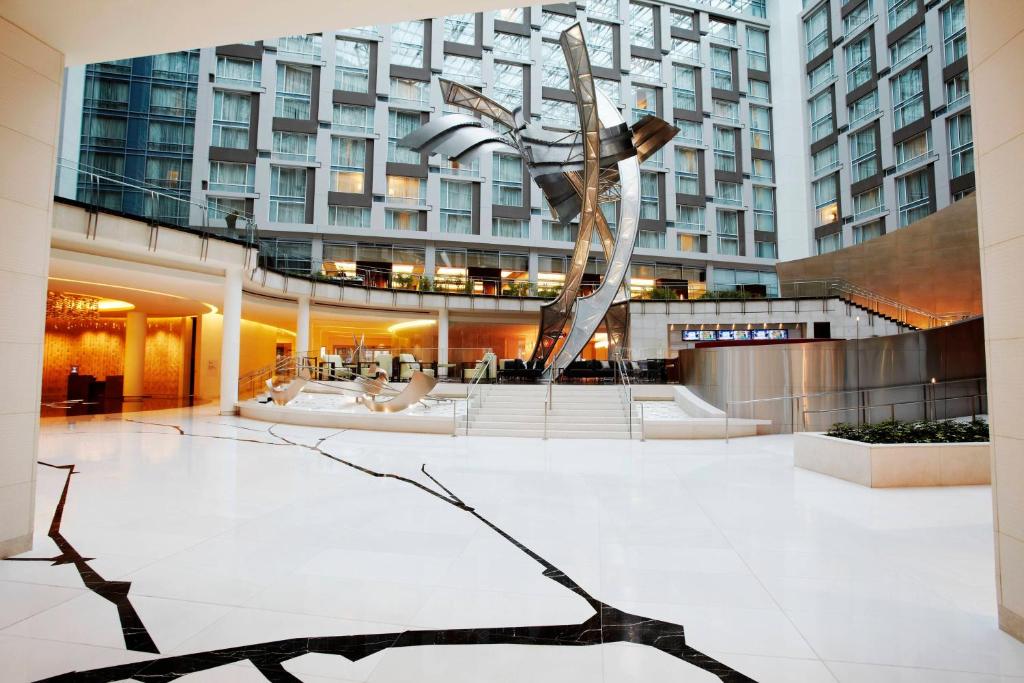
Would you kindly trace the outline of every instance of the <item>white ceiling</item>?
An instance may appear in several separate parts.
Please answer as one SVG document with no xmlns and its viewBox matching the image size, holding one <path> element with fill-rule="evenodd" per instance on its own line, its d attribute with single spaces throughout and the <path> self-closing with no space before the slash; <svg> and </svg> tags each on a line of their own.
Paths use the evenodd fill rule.
<svg viewBox="0 0 1024 683">
<path fill-rule="evenodd" d="M 384 2 L 359 2 L 355 0 L 303 0 L 296 2 L 268 0 L 0 0 L 0 15 L 65 55 L 67 66 L 100 61 L 319 31 L 329 27 L 340 29 L 429 17 L 502 8 L 517 4 L 517 0 L 437 0 L 427 3 L 417 0 L 388 0 Z"/>
</svg>

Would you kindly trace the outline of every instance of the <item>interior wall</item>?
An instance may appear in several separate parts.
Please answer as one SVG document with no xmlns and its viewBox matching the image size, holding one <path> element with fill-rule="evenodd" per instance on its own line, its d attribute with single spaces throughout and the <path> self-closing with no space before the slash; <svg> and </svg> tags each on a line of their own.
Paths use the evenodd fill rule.
<svg viewBox="0 0 1024 683">
<path fill-rule="evenodd" d="M 42 399 L 49 401 L 66 399 L 67 379 L 72 365 L 77 365 L 79 374 L 93 376 L 98 380 L 104 380 L 108 375 L 123 375 L 123 362 L 125 331 L 123 321 L 109 321 L 101 329 L 81 330 L 50 328 L 45 332 L 42 380 Z"/>
<path fill-rule="evenodd" d="M 218 398 L 220 394 L 220 369 L 223 316 L 218 313 L 209 313 L 200 317 L 197 334 L 196 377 L 196 393 L 198 398 L 205 401 Z M 274 363 L 278 340 L 286 338 L 294 344 L 294 335 L 285 332 L 276 327 L 243 319 L 241 323 L 241 340 L 239 352 L 239 377 Z"/>
<path fill-rule="evenodd" d="M 0 314 L 0 373 L 6 386 L 18 389 L 8 393 L 0 406 L 0 558 L 31 549 L 34 512 L 34 497 L 42 369 L 42 358 L 56 144 L 59 123 L 63 54 L 1 17 L 0 20 L 0 101 L 0 213 L 0 289 L 4 294 Z"/>
<path fill-rule="evenodd" d="M 499 359 L 529 359 L 536 341 L 537 331 L 537 324 L 449 321 L 449 362 L 471 362 L 480 359 L 485 349 L 491 349 Z"/>
<path fill-rule="evenodd" d="M 975 162 L 978 191 L 978 234 L 981 251 L 983 297 L 993 453 L 992 483 L 1000 628 L 1024 641 L 1024 422 L 1019 418 L 1024 410 L 1024 292 L 1020 267 L 1024 260 L 1024 226 L 1020 218 L 1020 191 L 1021 161 L 1024 157 L 1024 53 L 1024 4 L 1018 0 L 969 0 L 966 5 L 968 14 L 968 37 Z"/>
</svg>

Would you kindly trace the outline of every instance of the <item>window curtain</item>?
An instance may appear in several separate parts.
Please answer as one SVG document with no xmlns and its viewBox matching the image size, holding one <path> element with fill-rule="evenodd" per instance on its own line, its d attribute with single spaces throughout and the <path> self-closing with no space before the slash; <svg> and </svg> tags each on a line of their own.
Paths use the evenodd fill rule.
<svg viewBox="0 0 1024 683">
<path fill-rule="evenodd" d="M 254 82 L 258 80 L 259 69 L 259 65 L 256 61 L 223 57 L 219 57 L 217 67 L 217 76 L 224 79 L 248 82 Z"/>
<path fill-rule="evenodd" d="M 764 31 L 747 28 L 747 49 L 750 50 L 761 53 L 767 53 L 767 35 Z"/>
<path fill-rule="evenodd" d="M 306 156 L 310 153 L 310 136 L 306 134 L 282 132 L 279 131 L 274 133 L 274 152 L 282 154 Z"/>
<path fill-rule="evenodd" d="M 186 52 L 177 52 L 153 55 L 153 70 L 185 74 L 189 74 L 189 54 Z"/>
<path fill-rule="evenodd" d="M 836 197 L 836 179 L 833 174 L 814 183 L 814 190 L 816 206 L 821 206 L 829 204 L 835 201 Z"/>
<path fill-rule="evenodd" d="M 127 82 L 99 79 L 91 79 L 91 98 L 108 102 L 121 103 L 127 103 L 129 96 L 129 86 Z"/>
<path fill-rule="evenodd" d="M 446 181 L 442 181 L 442 208 L 446 209 L 468 211 L 472 211 L 472 189 L 470 183 L 461 183 Z"/>
<path fill-rule="evenodd" d="M 348 168 L 352 168 L 365 169 L 366 146 L 365 140 L 350 138 L 332 137 L 332 166 Z"/>
<path fill-rule="evenodd" d="M 726 152 L 735 152 L 735 134 L 732 129 L 719 127 L 714 127 L 714 149 Z"/>
<path fill-rule="evenodd" d="M 808 40 L 815 37 L 826 30 L 827 26 L 827 17 L 826 12 L 827 8 L 818 11 L 807 20 L 805 24 L 805 32 Z"/>
<path fill-rule="evenodd" d="M 917 67 L 904 72 L 897 77 L 893 82 L 893 101 L 895 105 L 900 104 L 922 92 L 923 88 L 922 73 L 920 67 Z"/>
<path fill-rule="evenodd" d="M 516 183 L 522 183 L 522 161 L 519 157 L 515 156 L 499 154 L 494 154 L 494 170 L 495 178 L 501 182 Z"/>
<path fill-rule="evenodd" d="M 697 151 L 692 149 L 676 148 L 676 160 L 677 172 L 691 174 L 698 174 L 698 160 Z"/>
<path fill-rule="evenodd" d="M 298 168 L 291 168 L 273 167 L 271 194 L 282 197 L 305 199 L 306 185 L 306 169 Z"/>
<path fill-rule="evenodd" d="M 148 137 L 150 144 L 159 145 L 191 145 L 193 142 L 193 134 L 194 130 L 192 126 L 173 122 L 168 122 L 150 121 L 148 129 Z"/>
<path fill-rule="evenodd" d="M 287 64 L 278 64 L 278 79 L 277 88 L 278 92 L 282 92 L 309 96 L 311 92 L 312 76 L 312 71 L 308 68 L 302 68 Z"/>
<path fill-rule="evenodd" d="M 769 212 L 774 210 L 773 193 L 771 188 L 757 187 L 756 185 L 753 190 L 754 209 L 760 211 L 767 211 Z"/>
<path fill-rule="evenodd" d="M 675 88 L 690 91 L 695 91 L 695 73 L 693 67 L 674 65 L 674 73 L 673 84 Z"/>
<path fill-rule="evenodd" d="M 249 95 L 230 93 L 222 91 L 215 91 L 214 120 L 224 121 L 248 125 L 250 121 L 250 111 L 251 103 Z"/>
<path fill-rule="evenodd" d="M 717 70 L 728 71 L 731 75 L 732 67 L 732 61 L 729 49 L 723 48 L 713 47 L 711 51 L 712 63 L 712 68 Z"/>
<path fill-rule="evenodd" d="M 126 120 L 108 117 L 94 116 L 90 119 L 89 126 L 89 136 L 95 138 L 102 138 L 112 140 L 124 140 L 126 136 Z"/>
<path fill-rule="evenodd" d="M 369 113 L 368 108 L 355 105 L 345 105 L 335 104 L 333 110 L 333 124 L 343 127 L 365 129 L 368 127 Z"/>
<path fill-rule="evenodd" d="M 723 235 L 734 236 L 738 235 L 738 213 L 731 211 L 718 211 L 717 232 Z"/>
<path fill-rule="evenodd" d="M 401 139 L 421 126 L 420 115 L 416 113 L 401 112 L 393 110 L 389 112 L 389 137 L 395 140 Z"/>
<path fill-rule="evenodd" d="M 766 131 L 770 130 L 770 116 L 768 110 L 763 107 L 752 106 L 750 109 L 751 115 L 751 127 L 758 130 Z"/>
</svg>

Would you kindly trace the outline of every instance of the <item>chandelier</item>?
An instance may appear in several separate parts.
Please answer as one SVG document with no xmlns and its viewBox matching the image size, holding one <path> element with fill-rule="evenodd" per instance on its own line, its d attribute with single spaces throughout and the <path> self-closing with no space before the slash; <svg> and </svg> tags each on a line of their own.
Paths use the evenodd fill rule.
<svg viewBox="0 0 1024 683">
<path fill-rule="evenodd" d="M 46 317 L 48 321 L 68 323 L 95 321 L 99 316 L 99 298 L 60 292 L 47 291 Z"/>
</svg>

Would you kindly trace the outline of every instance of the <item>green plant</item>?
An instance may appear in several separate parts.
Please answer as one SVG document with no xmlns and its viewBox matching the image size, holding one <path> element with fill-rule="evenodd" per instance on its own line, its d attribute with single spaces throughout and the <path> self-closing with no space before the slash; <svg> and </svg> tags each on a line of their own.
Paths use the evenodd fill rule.
<svg viewBox="0 0 1024 683">
<path fill-rule="evenodd" d="M 419 279 L 418 286 L 418 291 L 427 291 L 425 292 L 433 291 L 433 284 L 430 277 L 424 276 Z"/>
<path fill-rule="evenodd" d="M 648 294 L 648 298 L 652 300 L 678 300 L 679 297 L 675 290 L 661 287 L 653 287 Z"/>
<path fill-rule="evenodd" d="M 762 298 L 758 295 L 746 290 L 707 290 L 701 295 L 701 299 L 743 299 Z"/>
<path fill-rule="evenodd" d="M 392 276 L 392 284 L 393 288 L 397 288 L 408 289 L 413 282 L 413 275 L 408 273 L 397 273 Z"/>
<path fill-rule="evenodd" d="M 908 422 L 896 420 L 873 424 L 857 425 L 846 423 L 836 423 L 827 431 L 825 435 L 849 440 L 875 444 L 985 442 L 989 440 L 989 427 L 987 421 L 975 419 L 971 421 L 960 421 L 948 420 Z"/>
<path fill-rule="evenodd" d="M 529 294 L 530 284 L 527 282 L 511 282 L 506 282 L 504 294 L 510 296 L 526 296 Z"/>
</svg>

